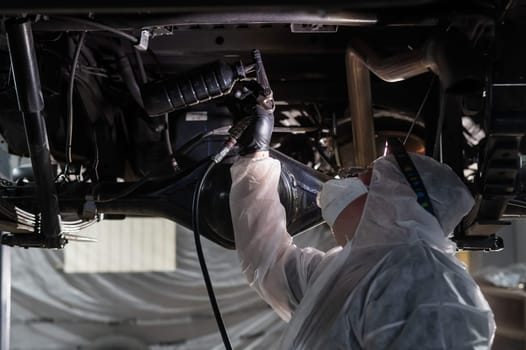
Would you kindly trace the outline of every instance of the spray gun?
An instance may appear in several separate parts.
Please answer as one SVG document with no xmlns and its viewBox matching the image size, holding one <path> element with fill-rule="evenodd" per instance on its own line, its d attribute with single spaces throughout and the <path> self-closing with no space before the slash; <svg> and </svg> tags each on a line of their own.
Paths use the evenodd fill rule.
<svg viewBox="0 0 526 350">
<path fill-rule="evenodd" d="M 268 111 L 274 111 L 275 107 L 272 90 L 271 90 L 267 75 L 262 61 L 261 54 L 259 50 L 253 50 L 252 54 L 255 64 L 256 80 L 262 89 L 262 93 L 258 97 L 258 102 L 262 107 Z"/>
<path fill-rule="evenodd" d="M 273 97 L 273 93 L 270 86 L 262 60 L 260 50 L 253 50 L 252 55 L 254 62 L 252 69 L 256 71 L 256 81 L 259 86 L 259 93 L 256 100 L 263 108 L 269 111 L 274 111 L 275 105 Z M 253 116 L 249 116 L 244 118 L 233 126 L 229 131 L 229 138 L 223 147 L 212 159 L 216 164 L 222 161 L 224 158 L 236 144 L 238 139 L 240 138 L 243 133 L 253 121 L 255 117 Z"/>
</svg>

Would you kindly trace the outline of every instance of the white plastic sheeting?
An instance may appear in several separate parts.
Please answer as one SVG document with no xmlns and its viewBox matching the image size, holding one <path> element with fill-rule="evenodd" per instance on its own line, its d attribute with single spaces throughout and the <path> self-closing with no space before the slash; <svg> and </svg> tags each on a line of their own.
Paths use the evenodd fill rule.
<svg viewBox="0 0 526 350">
<path fill-rule="evenodd" d="M 177 270 L 172 273 L 84 274 L 64 274 L 63 269 L 63 251 L 13 249 L 12 329 L 11 349 L 155 349 L 196 350 L 223 349 L 207 296 L 194 248 L 193 234 L 184 228 L 177 227 Z M 217 296 L 234 348 L 250 350 L 274 348 L 285 325 L 248 285 L 240 270 L 236 252 L 224 249 L 203 239 L 205 253 Z M 297 244 L 325 246 L 334 244 L 329 234 L 321 228 L 301 236 Z"/>
</svg>

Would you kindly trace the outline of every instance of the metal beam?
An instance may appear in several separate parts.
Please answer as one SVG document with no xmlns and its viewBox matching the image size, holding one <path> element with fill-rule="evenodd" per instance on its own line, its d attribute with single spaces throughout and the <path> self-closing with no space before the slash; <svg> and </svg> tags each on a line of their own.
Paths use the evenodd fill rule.
<svg viewBox="0 0 526 350">
<path fill-rule="evenodd" d="M 54 182 L 54 173 L 51 165 L 50 152 L 44 116 L 44 101 L 41 88 L 39 71 L 34 44 L 31 23 L 29 19 L 17 19 L 6 22 L 7 39 L 18 103 L 19 110 L 22 114 L 31 161 L 36 185 L 39 208 L 41 213 L 40 230 L 43 242 L 43 247 L 56 248 L 62 247 L 64 243 L 63 238 L 60 233 L 60 222 L 58 204 L 58 199 Z"/>
</svg>

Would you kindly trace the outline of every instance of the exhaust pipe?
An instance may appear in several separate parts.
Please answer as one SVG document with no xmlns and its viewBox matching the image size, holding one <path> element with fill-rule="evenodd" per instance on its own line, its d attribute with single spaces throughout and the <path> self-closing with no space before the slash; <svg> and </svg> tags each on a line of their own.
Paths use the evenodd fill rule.
<svg viewBox="0 0 526 350">
<path fill-rule="evenodd" d="M 353 39 L 350 43 L 349 50 L 359 57 L 369 70 L 381 79 L 387 82 L 395 82 L 403 80 L 431 71 L 437 75 L 445 92 L 453 94 L 463 94 L 478 93 L 482 91 L 484 87 L 485 67 L 484 60 L 481 54 L 473 48 L 471 42 L 461 34 L 453 31 L 449 31 L 431 38 L 420 48 L 404 53 L 388 56 L 374 49 L 360 39 Z"/>
<path fill-rule="evenodd" d="M 179 178 L 156 184 L 145 184 L 142 190 L 137 190 L 131 195 L 111 201 L 96 202 L 97 212 L 106 214 L 151 216 L 167 218 L 191 230 L 192 226 L 192 194 L 203 174 L 206 167 L 201 166 Z M 316 203 L 317 193 L 321 190 L 322 184 L 330 178 L 277 151 L 271 150 L 271 156 L 281 161 L 281 175 L 278 189 L 281 202 L 285 208 L 287 221 L 287 230 L 292 237 L 305 230 L 323 223 L 321 212 Z M 201 235 L 222 246 L 229 249 L 235 249 L 235 243 L 229 203 L 229 196 L 231 185 L 230 167 L 235 159 L 231 157 L 216 165 L 205 181 L 200 199 L 200 231 Z M 66 211 L 78 211 L 82 205 L 76 201 L 72 202 L 66 199 L 62 203 L 68 203 Z M 82 201 L 85 196 L 77 192 L 76 196 Z M 102 187 L 98 195 L 102 195 L 106 191 Z M 114 192 L 115 184 L 111 184 L 112 189 L 108 189 Z"/>
<path fill-rule="evenodd" d="M 370 80 L 370 74 L 367 68 L 351 50 L 346 50 L 346 73 L 349 102 L 349 108 L 351 117 L 352 125 L 355 166 L 362 167 L 366 167 L 377 158 L 374 125 L 372 102 Z"/>
</svg>

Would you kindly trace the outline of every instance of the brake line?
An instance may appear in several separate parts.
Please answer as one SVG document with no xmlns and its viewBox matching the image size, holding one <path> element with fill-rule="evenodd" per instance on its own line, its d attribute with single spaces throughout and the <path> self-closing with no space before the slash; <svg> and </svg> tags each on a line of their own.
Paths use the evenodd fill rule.
<svg viewBox="0 0 526 350">
<path fill-rule="evenodd" d="M 68 175 L 69 168 L 72 162 L 72 149 L 73 127 L 73 103 L 74 87 L 76 72 L 77 67 L 82 47 L 86 36 L 86 32 L 81 32 L 78 43 L 76 48 L 71 66 L 70 73 L 68 88 L 67 103 L 67 139 L 66 148 L 67 162 L 65 171 L 65 175 Z"/>
<path fill-rule="evenodd" d="M 433 75 L 426 93 L 420 105 L 407 133 L 402 143 L 404 145 L 406 144 L 408 140 L 412 133 L 414 127 L 418 119 L 419 119 L 425 105 L 428 99 L 434 85 L 436 79 L 436 75 Z"/>
</svg>

